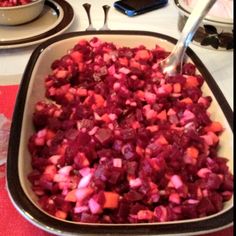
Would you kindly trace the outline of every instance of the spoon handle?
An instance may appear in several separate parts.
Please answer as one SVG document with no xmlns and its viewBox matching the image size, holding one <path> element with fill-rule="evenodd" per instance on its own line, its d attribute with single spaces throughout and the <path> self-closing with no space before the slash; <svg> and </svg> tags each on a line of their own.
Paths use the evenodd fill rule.
<svg viewBox="0 0 236 236">
<path fill-rule="evenodd" d="M 180 65 L 182 71 L 182 64 L 184 57 L 184 56 L 186 49 L 190 43 L 200 23 L 211 8 L 217 0 L 207 0 L 201 1 L 203 0 L 198 0 L 198 1 L 188 19 L 183 29 L 179 39 L 173 50 L 173 53 L 171 54 L 166 66 L 170 65 L 173 67 L 177 68 L 178 65 Z"/>
<path fill-rule="evenodd" d="M 90 11 L 91 5 L 88 3 L 84 3 L 83 6 L 86 12 L 88 17 L 89 25 L 92 25 L 92 23 L 90 15 Z"/>
<path fill-rule="evenodd" d="M 111 7 L 107 5 L 103 5 L 102 7 L 104 11 L 105 18 L 104 19 L 104 25 L 107 24 L 108 14 L 108 12 L 110 8 Z"/>
<path fill-rule="evenodd" d="M 179 44 L 185 46 L 183 47 L 187 47 L 191 41 L 199 25 L 205 16 L 209 11 L 217 0 L 207 0 L 201 1 L 203 0 L 198 0 L 198 1 L 192 12 L 189 17 L 182 31 L 181 38 L 180 36 Z"/>
</svg>

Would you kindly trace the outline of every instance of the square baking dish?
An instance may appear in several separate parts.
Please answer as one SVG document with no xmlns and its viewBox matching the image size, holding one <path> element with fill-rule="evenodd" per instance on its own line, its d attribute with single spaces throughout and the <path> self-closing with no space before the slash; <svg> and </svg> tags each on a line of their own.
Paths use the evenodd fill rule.
<svg viewBox="0 0 236 236">
<path fill-rule="evenodd" d="M 50 72 L 50 67 L 52 62 L 66 54 L 80 39 L 90 40 L 94 37 L 98 37 L 103 41 L 111 42 L 117 45 L 122 46 L 134 47 L 142 44 L 149 48 L 153 48 L 156 44 L 159 45 L 167 50 L 171 51 L 177 40 L 165 35 L 151 32 L 139 31 L 102 31 L 98 32 L 75 32 L 57 36 L 39 45 L 32 54 L 25 70 L 20 87 L 16 103 L 11 130 L 9 145 L 7 167 L 7 184 L 10 197 L 17 210 L 29 221 L 38 227 L 51 233 L 59 235 L 98 235 L 115 234 L 119 235 L 123 234 L 130 235 L 193 235 L 216 231 L 225 228 L 232 224 L 233 220 L 233 198 L 225 203 L 223 210 L 211 216 L 190 220 L 168 222 L 129 224 L 103 224 L 81 223 L 72 222 L 58 219 L 41 210 L 37 203 L 37 198 L 31 189 L 30 183 L 27 177 L 31 170 L 31 157 L 27 148 L 29 137 L 33 134 L 34 130 L 32 122 L 32 115 L 34 111 L 34 106 L 37 101 L 45 99 L 44 77 Z M 204 65 L 189 47 L 187 51 L 188 60 L 193 62 L 196 66 L 198 71 L 205 79 L 202 89 L 204 94 L 212 97 L 213 101 L 209 109 L 212 118 L 221 122 L 225 129 L 223 133 L 220 137 L 220 146 L 219 155 L 229 158 L 228 167 L 233 174 L 233 134 L 232 130 L 233 120 L 233 115 L 232 111 L 213 78 Z"/>
</svg>

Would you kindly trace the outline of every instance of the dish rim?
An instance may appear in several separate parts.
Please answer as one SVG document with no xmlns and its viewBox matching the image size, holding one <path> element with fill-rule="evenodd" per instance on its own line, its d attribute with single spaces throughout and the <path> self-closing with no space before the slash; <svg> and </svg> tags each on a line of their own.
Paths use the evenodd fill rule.
<svg viewBox="0 0 236 236">
<path fill-rule="evenodd" d="M 35 65 L 40 55 L 47 47 L 56 42 L 70 38 L 75 37 L 91 35 L 97 36 L 102 35 L 135 35 L 156 37 L 167 41 L 174 44 L 178 41 L 177 40 L 169 36 L 158 33 L 143 31 L 121 30 L 114 30 L 112 31 L 84 32 L 74 32 L 56 36 L 39 45 L 33 52 L 25 69 L 19 90 L 13 115 L 13 119 L 10 136 L 9 143 L 7 166 L 7 184 L 10 198 L 13 203 L 20 213 L 28 220 L 35 225 L 51 233 L 60 233 L 60 235 L 71 235 L 83 233 L 86 234 L 104 234 L 108 233 L 129 234 L 162 234 L 191 235 L 214 231 L 225 228 L 232 224 L 233 218 L 233 207 L 232 207 L 221 214 L 204 219 L 200 219 L 196 222 L 188 221 L 176 223 L 168 222 L 164 224 L 146 224 L 114 225 L 116 224 L 108 225 L 90 224 L 66 222 L 60 220 L 60 224 L 58 224 L 59 220 L 46 214 L 37 208 L 26 195 L 20 183 L 18 165 L 18 155 L 22 122 L 24 111 L 26 97 L 31 76 Z M 198 69 L 205 79 L 208 86 L 221 106 L 220 107 L 231 129 L 233 128 L 233 113 L 227 101 L 212 76 L 204 65 L 194 52 L 189 47 L 186 52 L 191 59 L 196 64 Z"/>
<path fill-rule="evenodd" d="M 54 27 L 39 34 L 29 37 L 23 37 L 20 39 L 1 41 L 0 42 L 0 49 L 9 48 L 16 48 L 28 46 L 36 44 L 44 41 L 61 33 L 67 29 L 73 23 L 75 16 L 73 8 L 70 4 L 70 3 L 66 1 L 56 0 L 45 0 L 44 7 L 47 5 L 49 7 L 56 11 L 58 17 L 62 14 L 63 14 L 62 18 Z M 9 26 L 4 26 L 7 27 L 11 27 Z M 24 24 L 27 25 L 28 23 Z"/>
<path fill-rule="evenodd" d="M 233 28 L 233 18 L 231 21 L 229 18 L 229 20 L 214 16 L 211 16 L 207 17 L 202 21 L 210 23 L 214 23 L 218 25 L 225 26 L 232 26 Z M 187 8 L 182 5 L 181 4 L 180 0 L 174 0 L 174 3 L 177 8 L 185 15 L 189 16 L 191 13 L 190 8 Z"/>
</svg>

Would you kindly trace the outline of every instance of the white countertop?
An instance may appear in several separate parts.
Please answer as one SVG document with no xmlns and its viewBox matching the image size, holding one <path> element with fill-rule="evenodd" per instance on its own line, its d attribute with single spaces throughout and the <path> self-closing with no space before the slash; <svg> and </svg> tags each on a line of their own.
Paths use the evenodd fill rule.
<svg viewBox="0 0 236 236">
<path fill-rule="evenodd" d="M 114 0 L 102 0 L 98 1 L 90 0 L 85 1 L 71 0 L 67 1 L 73 6 L 75 13 L 75 19 L 71 27 L 65 32 L 76 31 L 83 31 L 88 25 L 87 16 L 82 6 L 84 2 L 92 3 L 91 11 L 92 21 L 95 27 L 98 29 L 103 25 L 104 15 L 102 5 L 107 4 L 111 6 L 109 13 L 109 27 L 114 30 L 120 29 L 133 30 L 141 30 L 157 32 L 178 38 L 179 34 L 177 29 L 178 11 L 174 4 L 173 0 L 169 0 L 169 4 L 165 7 L 139 16 L 131 17 L 126 16 L 115 10 L 113 6 Z M 210 72 L 225 96 L 232 109 L 233 109 L 233 51 L 216 51 L 204 48 L 191 44 L 190 46 L 202 61 Z M 22 48 L 10 49 L 0 49 L 0 84 L 8 84 L 19 83 L 21 76 L 23 73 L 26 65 L 32 52 L 36 47 L 37 45 Z"/>
</svg>

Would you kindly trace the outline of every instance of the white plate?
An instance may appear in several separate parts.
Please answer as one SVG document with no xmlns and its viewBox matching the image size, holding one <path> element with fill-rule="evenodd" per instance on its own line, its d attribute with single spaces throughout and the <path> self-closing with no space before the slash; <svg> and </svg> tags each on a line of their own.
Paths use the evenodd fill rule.
<svg viewBox="0 0 236 236">
<path fill-rule="evenodd" d="M 39 17 L 33 21 L 28 23 L 17 26 L 0 26 L 0 49 L 5 48 L 14 48 L 32 45 L 42 42 L 64 31 L 72 24 L 74 17 L 74 13 L 73 9 L 69 3 L 65 1 L 55 0 L 46 0 L 45 5 L 43 11 Z"/>
</svg>

